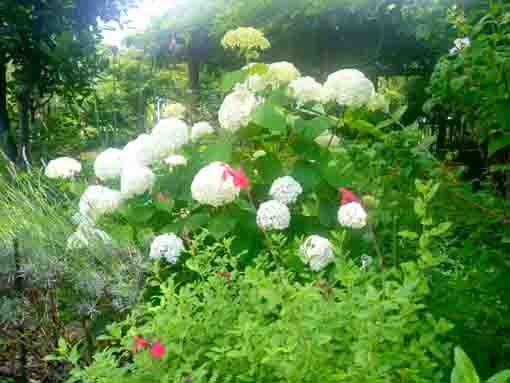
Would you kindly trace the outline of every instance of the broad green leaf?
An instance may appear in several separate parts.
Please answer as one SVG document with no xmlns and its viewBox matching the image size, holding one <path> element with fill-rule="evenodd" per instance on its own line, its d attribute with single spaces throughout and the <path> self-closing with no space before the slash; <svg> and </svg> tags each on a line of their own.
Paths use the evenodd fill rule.
<svg viewBox="0 0 510 383">
<path fill-rule="evenodd" d="M 232 158 L 232 144 L 229 142 L 219 142 L 212 144 L 208 145 L 206 149 L 202 154 L 202 161 L 204 165 L 206 165 L 212 162 L 217 161 L 230 162 Z"/>
<path fill-rule="evenodd" d="M 444 234 L 451 228 L 452 224 L 451 222 L 443 222 L 438 225 L 438 226 L 431 229 L 430 234 L 432 236 L 440 236 Z"/>
<path fill-rule="evenodd" d="M 217 239 L 221 239 L 231 232 L 234 229 L 238 222 L 238 218 L 234 215 L 230 214 L 231 213 L 227 211 L 221 213 L 218 215 L 213 217 L 208 223 L 207 227 L 210 233 Z"/>
<path fill-rule="evenodd" d="M 402 106 L 394 112 L 392 114 L 392 119 L 395 121 L 399 121 L 405 113 L 407 111 L 408 107 L 407 105 L 404 105 Z"/>
<path fill-rule="evenodd" d="M 450 86 L 454 91 L 458 91 L 462 88 L 463 88 L 467 78 L 466 76 L 460 76 L 450 80 Z"/>
<path fill-rule="evenodd" d="M 451 383 L 479 383 L 480 381 L 479 377 L 473 364 L 470 359 L 467 355 L 461 348 L 457 346 L 454 351 L 454 356 L 455 366 L 452 372 Z"/>
<path fill-rule="evenodd" d="M 267 129 L 274 134 L 284 134 L 286 130 L 286 119 L 284 115 L 274 107 L 274 105 L 268 102 L 264 102 L 266 103 L 261 104 L 254 113 L 252 121 L 257 124 L 262 126 Z"/>
<path fill-rule="evenodd" d="M 418 234 L 415 232 L 404 230 L 405 231 L 401 231 L 397 234 L 401 237 L 407 239 L 409 239 L 413 240 L 418 238 Z"/>
<path fill-rule="evenodd" d="M 351 123 L 351 127 L 356 130 L 363 134 L 370 135 L 378 138 L 382 137 L 383 133 L 373 124 L 365 120 L 356 120 Z"/>
<path fill-rule="evenodd" d="M 492 376 L 487 380 L 487 383 L 508 383 L 510 380 L 510 370 L 507 369 L 499 372 Z"/>
<path fill-rule="evenodd" d="M 326 117 L 318 117 L 311 120 L 306 120 L 300 119 L 296 121 L 295 126 L 299 133 L 308 141 L 312 141 L 316 138 L 323 132 L 327 130 L 331 127 L 331 121 Z"/>
<path fill-rule="evenodd" d="M 248 74 L 249 73 L 245 70 L 241 70 L 237 71 L 231 72 L 225 74 L 222 79 L 222 82 L 221 87 L 223 92 L 225 93 L 229 92 L 233 89 L 235 85 L 243 81 L 247 78 Z"/>
<path fill-rule="evenodd" d="M 317 185 L 320 181 L 320 175 L 319 170 L 315 166 L 304 161 L 298 161 L 295 165 L 291 175 L 298 181 L 305 191 L 313 190 Z"/>
<path fill-rule="evenodd" d="M 493 136 L 489 138 L 489 144 L 488 146 L 489 156 L 493 155 L 498 151 L 509 146 L 510 146 L 510 134 L 504 134 L 506 135 L 501 135 Z"/>
</svg>

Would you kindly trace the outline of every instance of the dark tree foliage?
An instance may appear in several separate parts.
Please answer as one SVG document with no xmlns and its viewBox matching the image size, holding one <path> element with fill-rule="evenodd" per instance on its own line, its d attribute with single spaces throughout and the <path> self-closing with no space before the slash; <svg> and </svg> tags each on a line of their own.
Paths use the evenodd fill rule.
<svg viewBox="0 0 510 383">
<path fill-rule="evenodd" d="M 73 97 L 86 94 L 91 88 L 94 79 L 103 62 L 96 54 L 96 46 L 100 38 L 98 18 L 105 22 L 117 20 L 132 0 L 3 0 L 0 4 L 0 78 L 4 80 L 8 64 L 14 68 L 13 77 L 15 81 L 15 96 L 18 101 L 21 137 L 19 155 L 23 152 L 28 155 L 30 140 L 30 116 L 32 112 L 46 103 L 55 94 L 65 97 Z M 5 151 L 13 159 L 16 151 L 12 134 L 10 130 L 6 101 L 8 93 L 7 81 L 0 81 L 0 136 L 7 136 Z"/>
</svg>

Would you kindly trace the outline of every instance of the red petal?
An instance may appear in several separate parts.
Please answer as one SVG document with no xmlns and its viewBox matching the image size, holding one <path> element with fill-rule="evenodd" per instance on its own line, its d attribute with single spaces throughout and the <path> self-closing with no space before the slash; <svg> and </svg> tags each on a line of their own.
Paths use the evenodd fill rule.
<svg viewBox="0 0 510 383">
<path fill-rule="evenodd" d="M 134 336 L 135 344 L 133 348 L 133 352 L 137 352 L 140 348 L 144 348 L 148 346 L 148 342 L 142 338 L 138 336 Z"/>
<path fill-rule="evenodd" d="M 163 357 L 166 351 L 166 348 L 158 341 L 152 345 L 150 352 L 153 357 L 160 359 Z"/>
</svg>

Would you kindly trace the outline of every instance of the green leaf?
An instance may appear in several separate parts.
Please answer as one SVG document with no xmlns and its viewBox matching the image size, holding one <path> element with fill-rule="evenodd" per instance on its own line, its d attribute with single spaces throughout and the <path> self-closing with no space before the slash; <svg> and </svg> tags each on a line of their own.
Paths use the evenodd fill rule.
<svg viewBox="0 0 510 383">
<path fill-rule="evenodd" d="M 405 230 L 399 232 L 398 235 L 403 238 L 413 240 L 418 238 L 418 234 L 415 232 Z"/>
<path fill-rule="evenodd" d="M 466 76 L 460 76 L 450 80 L 450 87 L 451 87 L 453 91 L 458 91 L 462 88 L 463 88 L 467 78 Z"/>
<path fill-rule="evenodd" d="M 509 146 L 510 146 L 510 134 L 506 134 L 504 135 L 498 135 L 494 137 L 494 136 L 489 139 L 488 152 L 489 150 L 489 156 L 493 155 L 498 151 Z"/>
<path fill-rule="evenodd" d="M 451 379 L 451 383 L 479 383 L 480 381 L 477 373 L 475 368 L 470 359 L 467 355 L 461 348 L 457 346 L 454 351 L 454 356 L 455 366 L 452 372 Z"/>
<path fill-rule="evenodd" d="M 507 383 L 510 379 L 510 370 L 507 369 L 499 372 L 490 377 L 487 381 L 487 383 Z"/>
<path fill-rule="evenodd" d="M 405 113 L 407 111 L 408 107 L 407 105 L 404 105 L 402 106 L 394 112 L 392 114 L 392 119 L 395 121 L 399 121 Z"/>
<path fill-rule="evenodd" d="M 304 161 L 298 161 L 295 165 L 291 175 L 300 183 L 304 191 L 312 190 L 317 186 L 320 181 L 319 169 L 315 169 L 317 167 Z"/>
<path fill-rule="evenodd" d="M 60 337 L 58 340 L 58 352 L 61 354 L 65 354 L 67 351 L 67 344 L 64 338 Z"/>
<path fill-rule="evenodd" d="M 202 158 L 201 159 L 204 165 L 216 161 L 230 162 L 232 159 L 232 144 L 229 142 L 221 142 L 208 145 L 206 149 L 202 154 Z"/>
<path fill-rule="evenodd" d="M 323 132 L 327 130 L 331 127 L 331 121 L 326 117 L 318 117 L 311 120 L 306 120 L 300 119 L 295 122 L 295 127 L 307 141 L 312 141 L 316 138 Z"/>
<path fill-rule="evenodd" d="M 440 236 L 444 234 L 451 228 L 452 224 L 451 222 L 443 222 L 438 225 L 438 226 L 431 229 L 429 234 L 432 236 Z"/>
<path fill-rule="evenodd" d="M 217 240 L 221 239 L 234 230 L 238 222 L 238 218 L 226 211 L 214 217 L 209 221 L 207 226 L 209 231 Z"/>
<path fill-rule="evenodd" d="M 367 121 L 363 120 L 356 120 L 351 123 L 351 127 L 356 130 L 363 134 L 370 135 L 378 138 L 382 137 L 383 133 L 373 124 Z"/>
<path fill-rule="evenodd" d="M 252 121 L 257 124 L 262 126 L 267 129 L 274 134 L 284 134 L 286 131 L 286 120 L 285 116 L 274 107 L 271 103 L 265 102 L 258 107 L 254 113 Z"/>
<path fill-rule="evenodd" d="M 237 84 L 244 81 L 248 76 L 248 71 L 244 70 L 240 70 L 238 71 L 230 72 L 225 74 L 222 79 L 221 88 L 224 93 L 230 92 L 234 87 Z"/>
</svg>

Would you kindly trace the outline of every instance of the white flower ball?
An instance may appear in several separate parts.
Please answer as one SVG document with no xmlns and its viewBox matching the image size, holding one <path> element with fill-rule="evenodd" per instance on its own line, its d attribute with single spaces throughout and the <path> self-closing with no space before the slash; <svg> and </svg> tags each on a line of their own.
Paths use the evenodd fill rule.
<svg viewBox="0 0 510 383">
<path fill-rule="evenodd" d="M 131 141 L 124 147 L 123 152 L 123 169 L 132 165 L 137 164 L 141 166 L 147 166 L 151 164 L 158 159 L 159 155 L 156 150 L 156 141 L 154 137 L 150 135 L 146 134 L 142 134 L 135 139 L 136 140 Z"/>
<path fill-rule="evenodd" d="M 290 83 L 290 82 L 299 78 L 300 77 L 300 73 L 295 66 L 291 63 L 283 61 L 284 62 L 279 62 L 270 64 L 269 69 L 267 75 L 269 77 L 270 81 L 273 86 L 277 86 Z"/>
<path fill-rule="evenodd" d="M 87 248 L 92 248 L 102 246 L 112 246 L 113 242 L 112 238 L 105 232 L 101 230 L 93 228 L 87 227 L 87 228 L 80 226 L 76 232 L 71 235 L 68 239 L 67 244 L 67 250 L 77 250 Z"/>
<path fill-rule="evenodd" d="M 463 38 L 458 38 L 454 40 L 454 47 L 451 48 L 449 52 L 450 55 L 454 55 L 455 54 L 464 48 L 470 45 L 470 41 L 469 37 L 465 37 Z"/>
<path fill-rule="evenodd" d="M 155 176 L 149 168 L 134 164 L 133 165 L 124 169 L 121 176 L 121 193 L 123 198 L 131 198 L 137 195 L 142 194 L 147 191 L 151 190 L 155 182 Z"/>
<path fill-rule="evenodd" d="M 214 133 L 214 128 L 207 122 L 198 122 L 192 126 L 191 133 L 191 141 L 194 142 L 198 141 L 200 138 L 206 135 L 209 135 Z"/>
<path fill-rule="evenodd" d="M 160 120 L 151 133 L 151 135 L 154 139 L 155 150 L 159 159 L 162 159 L 171 154 L 174 153 L 189 141 L 189 129 L 186 123 L 177 118 L 168 118 Z"/>
<path fill-rule="evenodd" d="M 179 166 L 183 166 L 187 165 L 187 161 L 188 162 L 186 158 L 180 155 L 173 155 L 168 157 L 164 160 L 165 164 L 169 165 L 171 167 Z"/>
<path fill-rule="evenodd" d="M 303 191 L 301 185 L 293 178 L 289 176 L 285 176 L 279 178 L 274 181 L 270 189 L 269 193 L 272 198 L 277 201 L 283 204 L 287 205 L 295 202 L 299 196 Z"/>
<path fill-rule="evenodd" d="M 171 264 L 176 264 L 178 259 L 184 248 L 183 241 L 178 237 L 172 233 L 168 234 L 161 235 L 155 238 L 151 245 L 150 254 L 150 258 L 155 259 L 163 258 Z"/>
<path fill-rule="evenodd" d="M 72 158 L 68 157 L 60 157 L 49 162 L 45 170 L 45 175 L 49 178 L 70 178 L 80 173 L 82 168 L 81 164 L 77 161 Z"/>
<path fill-rule="evenodd" d="M 289 227 L 291 217 L 290 212 L 287 206 L 275 200 L 271 200 L 261 204 L 257 212 L 256 220 L 257 224 L 261 229 L 265 231 L 272 230 L 283 230 Z"/>
<path fill-rule="evenodd" d="M 166 118 L 167 117 L 183 117 L 186 112 L 186 107 L 183 105 L 179 103 L 173 103 L 166 105 L 164 109 L 162 110 L 161 115 Z"/>
<path fill-rule="evenodd" d="M 341 225 L 347 227 L 358 229 L 365 227 L 367 223 L 367 214 L 364 209 L 359 203 L 355 202 L 351 202 L 341 206 L 338 211 L 338 220 Z"/>
<path fill-rule="evenodd" d="M 325 131 L 320 134 L 320 135 L 316 137 L 314 141 L 320 146 L 324 148 L 337 146 L 340 144 L 340 139 L 337 135 L 332 135 L 329 131 Z"/>
<path fill-rule="evenodd" d="M 97 178 L 104 181 L 110 179 L 114 179 L 120 176 L 123 166 L 123 151 L 119 149 L 109 148 L 98 155 L 95 161 L 94 166 L 94 170 Z"/>
<path fill-rule="evenodd" d="M 327 239 L 317 235 L 310 235 L 300 247 L 300 255 L 304 263 L 309 265 L 313 271 L 319 271 L 324 268 L 334 260 L 334 255 L 332 247 L 330 241 Z"/>
<path fill-rule="evenodd" d="M 270 84 L 269 77 L 267 76 L 263 76 L 258 74 L 254 74 L 254 75 L 249 76 L 246 80 L 245 84 L 247 88 L 253 92 L 260 92 L 266 89 Z"/>
<path fill-rule="evenodd" d="M 121 205 L 122 200 L 120 192 L 108 188 L 100 185 L 94 185 L 88 187 L 86 191 L 81 196 L 79 204 L 80 215 L 85 218 L 94 221 L 103 215 L 111 213 Z"/>
<path fill-rule="evenodd" d="M 233 132 L 247 125 L 250 121 L 250 115 L 255 110 L 258 105 L 258 101 L 255 95 L 246 88 L 244 87 L 237 87 L 232 93 L 225 97 L 218 113 L 219 121 L 222 128 Z"/>
<path fill-rule="evenodd" d="M 375 91 L 373 83 L 360 71 L 353 69 L 343 69 L 328 76 L 326 83 L 324 85 L 325 94 L 328 101 L 335 101 L 340 105 L 359 107 L 368 103 L 374 95 Z"/>
<path fill-rule="evenodd" d="M 210 205 L 216 207 L 227 204 L 235 200 L 238 196 L 240 192 L 240 188 L 235 186 L 232 176 L 225 177 L 226 166 L 220 162 L 213 162 L 200 170 L 194 177 L 191 187 L 192 198 L 202 204 Z"/>
<path fill-rule="evenodd" d="M 303 77 L 292 81 L 289 85 L 290 94 L 297 100 L 298 105 L 302 105 L 308 102 L 321 102 L 324 97 L 324 91 L 323 86 L 311 77 Z"/>
</svg>

